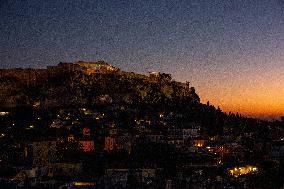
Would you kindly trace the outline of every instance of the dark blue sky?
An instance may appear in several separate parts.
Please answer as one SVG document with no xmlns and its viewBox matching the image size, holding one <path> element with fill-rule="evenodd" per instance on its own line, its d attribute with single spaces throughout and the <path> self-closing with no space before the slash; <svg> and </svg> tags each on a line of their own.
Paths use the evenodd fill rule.
<svg viewBox="0 0 284 189">
<path fill-rule="evenodd" d="M 265 88 L 278 81 L 271 80 L 270 71 L 275 72 L 275 80 L 280 80 L 284 84 L 284 79 L 281 75 L 284 71 L 284 0 L 278 0 L 155 0 L 132 0 L 126 1 L 108 0 L 0 0 L 0 68 L 25 67 L 43 68 L 49 65 L 54 65 L 60 62 L 73 62 L 79 60 L 104 60 L 124 70 L 142 73 L 152 70 L 159 70 L 163 72 L 172 73 L 174 78 L 181 81 L 190 80 L 200 93 L 203 100 L 211 99 L 218 104 L 228 104 L 226 100 L 235 98 L 234 93 L 240 96 L 251 86 L 257 91 Z M 267 76 L 270 83 L 258 83 Z M 254 94 L 253 90 L 247 93 Z"/>
</svg>

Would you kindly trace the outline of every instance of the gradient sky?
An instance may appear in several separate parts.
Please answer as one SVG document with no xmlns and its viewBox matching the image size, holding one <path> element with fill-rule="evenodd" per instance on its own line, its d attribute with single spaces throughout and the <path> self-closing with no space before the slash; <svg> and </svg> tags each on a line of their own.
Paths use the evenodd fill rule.
<svg viewBox="0 0 284 189">
<path fill-rule="evenodd" d="M 54 65 L 60 62 L 73 62 L 79 60 L 104 60 L 124 70 L 144 73 L 155 70 L 172 74 L 174 79 L 180 81 L 189 81 L 195 87 L 203 102 L 209 101 L 216 106 L 220 106 L 225 111 L 239 112 L 245 115 L 266 118 L 277 118 L 284 113 L 284 0 L 139 0 L 36 0 L 0 0 L 0 68 L 25 67 L 44 68 L 48 65 Z"/>
</svg>

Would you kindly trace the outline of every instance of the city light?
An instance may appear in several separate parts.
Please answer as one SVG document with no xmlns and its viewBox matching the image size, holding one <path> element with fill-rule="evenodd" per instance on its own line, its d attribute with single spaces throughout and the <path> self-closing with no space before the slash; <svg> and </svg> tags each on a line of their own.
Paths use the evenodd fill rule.
<svg viewBox="0 0 284 189">
<path fill-rule="evenodd" d="M 93 186 L 97 184 L 94 182 L 73 182 L 72 184 L 75 186 Z"/>
<path fill-rule="evenodd" d="M 252 173 L 256 173 L 258 170 L 258 168 L 254 166 L 248 165 L 246 166 L 240 167 L 236 167 L 228 170 L 229 173 L 233 176 L 237 177 L 243 175 Z"/>
<path fill-rule="evenodd" d="M 9 114 L 9 112 L 0 112 L 0 116 L 4 116 Z"/>
</svg>

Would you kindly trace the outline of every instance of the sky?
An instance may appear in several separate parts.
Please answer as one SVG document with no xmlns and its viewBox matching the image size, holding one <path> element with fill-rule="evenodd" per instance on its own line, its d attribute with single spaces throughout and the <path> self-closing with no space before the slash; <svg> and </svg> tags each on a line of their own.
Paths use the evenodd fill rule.
<svg viewBox="0 0 284 189">
<path fill-rule="evenodd" d="M 149 71 L 159 71 L 172 74 L 175 81 L 190 81 L 195 88 L 203 103 L 207 101 L 226 112 L 238 112 L 247 116 L 266 118 L 278 118 L 284 114 L 284 0 L 278 0 L 47 0 L 0 0 L 0 68 L 28 67 L 35 68 L 43 68 L 63 62 L 74 62 L 80 60 L 91 61 L 104 60 L 121 69 L 145 74 Z"/>
</svg>

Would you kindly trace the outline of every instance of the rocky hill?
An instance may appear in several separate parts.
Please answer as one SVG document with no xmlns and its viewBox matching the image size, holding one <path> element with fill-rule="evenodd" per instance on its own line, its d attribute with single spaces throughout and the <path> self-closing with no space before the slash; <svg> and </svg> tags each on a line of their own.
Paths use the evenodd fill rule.
<svg viewBox="0 0 284 189">
<path fill-rule="evenodd" d="M 29 106 L 40 107 L 73 106 L 81 106 L 85 105 L 90 106 L 98 104 L 118 104 L 133 105 L 139 103 L 152 105 L 165 104 L 169 101 L 176 99 L 186 99 L 193 102 L 199 102 L 199 97 L 195 92 L 194 88 L 189 86 L 189 83 L 184 83 L 173 81 L 170 74 L 155 72 L 150 72 L 149 75 L 144 75 L 123 71 L 103 61 L 89 62 L 78 61 L 74 63 L 60 63 L 56 66 L 50 66 L 45 69 L 23 69 L 19 68 L 13 69 L 0 69 L 0 108 L 13 107 L 25 105 Z"/>
</svg>

